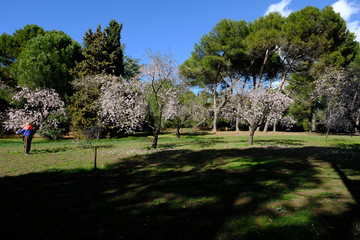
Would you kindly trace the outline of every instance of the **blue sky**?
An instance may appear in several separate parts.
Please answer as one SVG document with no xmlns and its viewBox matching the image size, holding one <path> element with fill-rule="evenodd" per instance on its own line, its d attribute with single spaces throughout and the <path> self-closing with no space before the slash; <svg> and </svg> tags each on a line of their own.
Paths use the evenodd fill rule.
<svg viewBox="0 0 360 240">
<path fill-rule="evenodd" d="M 360 0 L 248 0 L 244 1 L 238 0 L 132 0 L 60 0 L 56 1 L 46 0 L 19 0 L 13 1 L 5 0 L 1 3 L 0 28 L 0 34 L 5 33 L 10 34 L 28 24 L 36 24 L 47 30 L 62 30 L 75 40 L 81 43 L 85 32 L 90 28 L 95 30 L 99 23 L 104 29 L 112 18 L 124 24 L 122 32 L 122 43 L 126 45 L 125 54 L 140 59 L 144 59 L 144 54 L 148 48 L 154 51 L 171 51 L 179 64 L 186 60 L 190 55 L 195 43 L 198 43 L 202 35 L 206 34 L 223 18 L 252 21 L 264 15 L 270 11 L 277 11 L 286 16 L 290 13 L 311 5 L 321 9 L 327 5 L 333 5 L 335 10 L 341 14 L 347 22 L 350 30 L 360 36 Z"/>
</svg>

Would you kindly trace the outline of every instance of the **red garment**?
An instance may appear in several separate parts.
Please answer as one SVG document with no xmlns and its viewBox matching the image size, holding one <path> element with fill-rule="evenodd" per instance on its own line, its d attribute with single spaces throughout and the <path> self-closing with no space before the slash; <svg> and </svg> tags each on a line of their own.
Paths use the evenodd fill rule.
<svg viewBox="0 0 360 240">
<path fill-rule="evenodd" d="M 29 124 L 27 125 L 22 129 L 29 130 L 34 130 L 34 127 L 33 129 L 32 125 Z"/>
</svg>

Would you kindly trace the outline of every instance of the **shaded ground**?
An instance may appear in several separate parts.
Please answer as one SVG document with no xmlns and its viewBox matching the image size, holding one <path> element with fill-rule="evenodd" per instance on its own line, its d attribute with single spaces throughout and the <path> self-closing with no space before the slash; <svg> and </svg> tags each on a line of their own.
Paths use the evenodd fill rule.
<svg viewBox="0 0 360 240">
<path fill-rule="evenodd" d="M 121 159 L 106 170 L 92 171 L 35 173 L 14 177 L 0 177 L 0 201 L 1 224 L 0 230 L 2 239 L 24 238 L 29 239 L 305 239 L 359 239 L 360 234 L 359 187 L 360 174 L 359 151 L 353 147 L 348 149 L 344 148 L 307 147 L 285 148 L 269 147 L 243 149 L 167 150 Z M 294 142 L 296 146 L 302 143 Z"/>
</svg>

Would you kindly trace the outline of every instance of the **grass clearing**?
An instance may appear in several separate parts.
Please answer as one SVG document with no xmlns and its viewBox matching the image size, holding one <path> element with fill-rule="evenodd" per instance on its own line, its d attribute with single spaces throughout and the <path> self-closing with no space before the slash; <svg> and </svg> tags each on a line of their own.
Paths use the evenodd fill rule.
<svg viewBox="0 0 360 240">
<path fill-rule="evenodd" d="M 90 148 L 85 148 L 72 140 L 48 141 L 34 138 L 33 155 L 22 156 L 23 144 L 19 139 L 0 139 L 0 209 L 2 214 L 0 229 L 5 240 L 20 237 L 43 239 L 272 239 L 357 239 L 360 235 L 360 191 L 359 136 L 330 135 L 328 142 L 323 135 L 299 133 L 280 133 L 256 134 L 254 146 L 248 146 L 246 133 L 220 132 L 216 134 L 204 134 L 186 133 L 178 140 L 173 133 L 160 135 L 158 150 L 149 150 L 152 139 L 146 136 L 135 136 L 119 139 L 93 141 L 98 146 L 97 171 L 92 170 L 94 151 Z"/>
</svg>

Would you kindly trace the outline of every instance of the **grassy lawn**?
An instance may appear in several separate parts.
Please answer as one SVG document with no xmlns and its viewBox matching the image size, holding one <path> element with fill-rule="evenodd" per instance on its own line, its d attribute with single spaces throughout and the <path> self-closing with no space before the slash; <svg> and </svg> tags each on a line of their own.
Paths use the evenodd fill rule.
<svg viewBox="0 0 360 240">
<path fill-rule="evenodd" d="M 325 142 L 325 136 L 305 133 L 281 133 L 255 134 L 255 145 L 247 146 L 247 133 L 218 132 L 213 134 L 187 132 L 178 140 L 173 133 L 161 135 L 158 150 L 150 150 L 152 138 L 142 135 L 110 140 L 93 141 L 92 144 L 98 146 L 97 171 L 93 170 L 94 151 L 84 143 L 71 140 L 48 141 L 41 139 L 34 139 L 31 155 L 23 156 L 23 142 L 19 139 L 0 139 L 0 230 L 2 239 L 24 238 L 29 239 L 360 239 L 360 136 L 331 135 Z"/>
</svg>

